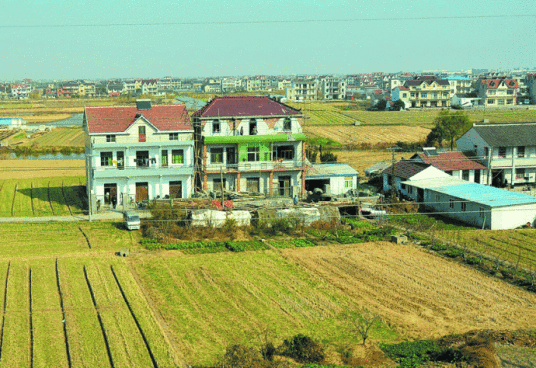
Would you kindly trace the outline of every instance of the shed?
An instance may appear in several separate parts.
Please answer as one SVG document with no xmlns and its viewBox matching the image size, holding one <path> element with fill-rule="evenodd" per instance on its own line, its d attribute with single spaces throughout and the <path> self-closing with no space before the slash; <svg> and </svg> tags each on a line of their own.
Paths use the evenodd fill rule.
<svg viewBox="0 0 536 368">
<path fill-rule="evenodd" d="M 352 189 L 357 189 L 359 172 L 347 164 L 318 164 L 308 168 L 305 177 L 305 187 L 306 191 L 314 191 L 314 189 L 318 188 L 322 189 L 324 193 L 334 195 L 341 195 Z"/>
</svg>

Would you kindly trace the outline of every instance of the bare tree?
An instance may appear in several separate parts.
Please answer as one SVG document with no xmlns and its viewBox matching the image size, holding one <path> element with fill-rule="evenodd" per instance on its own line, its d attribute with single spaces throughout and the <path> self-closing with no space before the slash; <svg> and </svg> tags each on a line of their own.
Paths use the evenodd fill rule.
<svg viewBox="0 0 536 368">
<path fill-rule="evenodd" d="M 366 341 L 370 335 L 371 330 L 373 326 L 381 321 L 380 317 L 367 310 L 364 309 L 358 312 L 350 312 L 345 315 L 345 317 L 349 325 L 350 330 L 360 336 L 362 340 L 363 345 L 365 345 Z"/>
</svg>

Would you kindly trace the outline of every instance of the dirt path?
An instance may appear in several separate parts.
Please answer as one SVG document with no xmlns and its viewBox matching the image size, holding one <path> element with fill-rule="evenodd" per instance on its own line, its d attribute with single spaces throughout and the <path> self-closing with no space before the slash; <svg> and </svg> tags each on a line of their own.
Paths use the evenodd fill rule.
<svg viewBox="0 0 536 368">
<path fill-rule="evenodd" d="M 462 333 L 475 329 L 514 329 L 531 327 L 536 317 L 536 295 L 530 293 L 482 274 L 462 265 L 437 257 L 411 245 L 401 246 L 383 242 L 335 247 L 337 246 L 297 249 L 286 249 L 282 251 L 283 255 L 341 289 L 359 304 L 382 316 L 387 322 L 399 327 L 401 333 L 413 338 L 433 338 L 452 333 Z"/>
</svg>

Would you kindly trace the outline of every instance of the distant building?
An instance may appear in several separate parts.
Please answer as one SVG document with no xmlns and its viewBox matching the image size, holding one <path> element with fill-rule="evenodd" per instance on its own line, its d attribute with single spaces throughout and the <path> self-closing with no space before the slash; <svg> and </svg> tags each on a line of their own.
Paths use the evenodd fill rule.
<svg viewBox="0 0 536 368">
<path fill-rule="evenodd" d="M 404 86 L 409 89 L 409 101 L 412 108 L 425 107 L 451 107 L 451 98 L 450 85 L 447 79 L 439 79 L 433 76 L 422 76 L 417 79 L 409 80 L 404 83 Z"/>
<path fill-rule="evenodd" d="M 493 79 L 481 79 L 478 83 L 478 96 L 480 99 L 480 104 L 492 107 L 509 107 L 516 105 L 517 90 L 519 85 L 516 80 L 507 78 L 495 78 Z"/>
<path fill-rule="evenodd" d="M 321 87 L 321 93 L 324 100 L 341 100 L 345 99 L 346 95 L 346 81 L 340 79 L 334 78 L 327 78 L 322 80 Z"/>
<path fill-rule="evenodd" d="M 291 101 L 307 101 L 316 100 L 318 91 L 318 81 L 313 79 L 307 80 L 298 80 L 292 81 L 291 87 L 286 89 L 286 98 Z"/>
</svg>

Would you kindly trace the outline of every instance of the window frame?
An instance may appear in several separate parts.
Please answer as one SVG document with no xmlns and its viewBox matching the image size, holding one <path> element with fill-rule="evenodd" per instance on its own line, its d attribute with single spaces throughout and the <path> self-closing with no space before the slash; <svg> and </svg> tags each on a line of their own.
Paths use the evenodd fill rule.
<svg viewBox="0 0 536 368">
<path fill-rule="evenodd" d="M 283 122 L 283 131 L 292 131 L 292 122 L 291 118 L 287 117 L 286 117 Z"/>
<path fill-rule="evenodd" d="M 161 166 L 164 167 L 168 167 L 169 162 L 168 159 L 168 150 L 162 150 L 161 155 Z"/>
<path fill-rule="evenodd" d="M 498 158 L 506 158 L 507 152 L 507 147 L 501 146 L 499 147 L 498 148 Z M 502 153 L 504 154 L 501 154 Z"/>
<path fill-rule="evenodd" d="M 108 167 L 113 166 L 113 152 L 109 151 L 105 151 L 107 152 L 100 152 L 100 166 L 103 167 Z"/>
<path fill-rule="evenodd" d="M 210 148 L 210 163 L 213 164 L 223 164 L 224 162 L 224 148 L 220 147 Z M 220 155 L 218 160 L 218 155 Z M 217 152 L 220 151 L 222 152 Z"/>
<path fill-rule="evenodd" d="M 256 162 L 260 161 L 260 150 L 258 146 L 254 147 L 247 147 L 248 162 Z"/>
<path fill-rule="evenodd" d="M 219 120 L 214 120 L 212 123 L 212 133 L 214 134 L 221 133 L 221 121 Z"/>
<path fill-rule="evenodd" d="M 169 141 L 178 141 L 179 139 L 179 133 L 169 133 Z"/>
<path fill-rule="evenodd" d="M 455 203 L 454 199 L 450 198 L 449 201 L 449 207 L 453 209 L 454 209 L 454 203 Z"/>
<path fill-rule="evenodd" d="M 518 146 L 517 149 L 517 157 L 520 158 L 525 158 L 526 156 L 526 147 L 524 146 Z"/>
<path fill-rule="evenodd" d="M 184 164 L 184 150 L 182 149 L 173 149 L 171 152 L 171 164 L 175 165 Z M 176 161 L 181 161 L 179 162 L 175 162 L 177 157 L 177 159 L 180 158 L 181 159 Z"/>
<path fill-rule="evenodd" d="M 344 189 L 353 188 L 353 177 L 345 177 L 344 180 Z"/>
<path fill-rule="evenodd" d="M 112 135 L 106 135 L 106 142 L 109 143 L 116 143 L 116 135 L 114 134 Z"/>
</svg>

